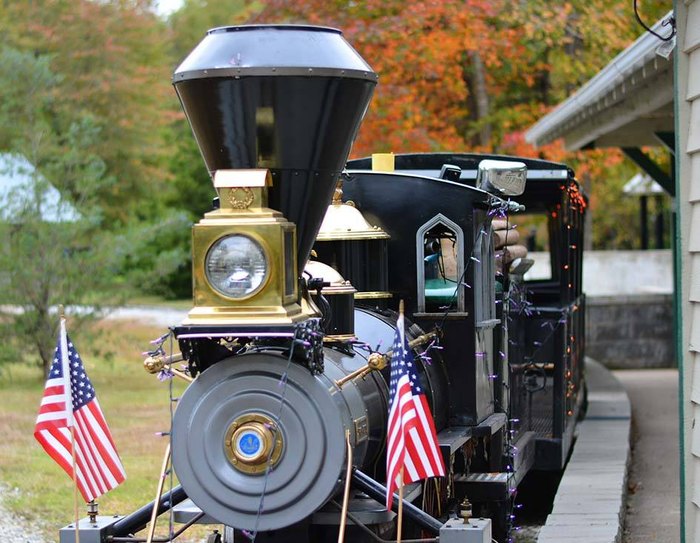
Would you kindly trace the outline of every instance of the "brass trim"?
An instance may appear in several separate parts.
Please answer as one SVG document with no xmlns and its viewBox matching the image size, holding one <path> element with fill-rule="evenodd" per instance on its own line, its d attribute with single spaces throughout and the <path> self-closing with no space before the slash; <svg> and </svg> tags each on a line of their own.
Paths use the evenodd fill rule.
<svg viewBox="0 0 700 543">
<path fill-rule="evenodd" d="M 373 153 L 371 156 L 371 169 L 374 171 L 380 171 L 391 172 L 395 171 L 395 156 L 393 152 L 388 153 Z"/>
<path fill-rule="evenodd" d="M 455 311 L 444 312 L 446 313 L 432 312 L 415 312 L 412 314 L 414 318 L 432 318 L 450 320 L 456 320 L 465 318 L 469 316 L 469 312 Z"/>
<path fill-rule="evenodd" d="M 369 437 L 369 433 L 368 420 L 366 416 L 362 416 L 354 420 L 355 434 L 355 442 L 358 443 L 367 440 Z"/>
<path fill-rule="evenodd" d="M 354 298 L 357 299 L 388 299 L 393 298 L 393 294 L 389 292 L 381 291 L 369 291 L 365 292 L 359 292 L 355 293 Z"/>
<path fill-rule="evenodd" d="M 233 467 L 239 471 L 253 475 L 263 474 L 268 468 L 268 458 L 270 468 L 274 467 L 279 461 L 283 452 L 284 444 L 282 433 L 272 419 L 263 414 L 253 413 L 240 416 L 229 426 L 224 437 L 224 451 L 227 458 Z M 248 457 L 241 453 L 235 446 L 237 438 L 246 432 L 252 432 L 258 435 L 262 442 L 262 446 L 258 453 Z"/>
<path fill-rule="evenodd" d="M 228 194 L 228 201 L 232 209 L 247 209 L 252 205 L 255 199 L 253 191 L 247 187 L 234 187 L 229 189 Z M 242 193 L 240 197 L 238 195 Z"/>
<path fill-rule="evenodd" d="M 348 513 L 350 490 L 352 477 L 351 477 L 353 461 L 353 450 L 350 441 L 350 434 L 349 430 L 345 430 L 346 454 L 347 459 L 346 466 L 346 474 L 340 523 L 339 530 L 338 543 L 344 543 L 345 531 Z"/>
<path fill-rule="evenodd" d="M 176 353 L 172 355 L 156 354 L 148 357 L 143 361 L 144 369 L 151 374 L 155 374 L 163 370 L 167 366 L 169 366 L 173 363 L 184 360 L 182 353 Z"/>
<path fill-rule="evenodd" d="M 323 343 L 342 342 L 350 341 L 356 339 L 356 336 L 352 334 L 339 334 L 337 335 L 325 335 L 323 338 Z"/>
<path fill-rule="evenodd" d="M 342 199 L 343 193 L 342 186 L 343 184 L 341 179 L 337 183 L 332 200 L 332 204 L 330 205 L 342 205 L 343 203 Z"/>
<path fill-rule="evenodd" d="M 287 305 L 296 303 L 298 299 L 298 287 L 297 264 L 298 255 L 296 250 L 297 244 L 296 227 L 292 222 L 282 226 L 283 234 L 282 260 L 284 264 L 281 266 L 282 278 L 283 304 Z M 285 237 L 288 232 L 292 232 L 291 248 L 292 260 L 290 263 L 285 254 L 286 248 L 286 242 Z M 294 284 L 293 291 L 289 294 L 286 293 L 286 285 L 288 274 L 291 274 Z"/>
<path fill-rule="evenodd" d="M 169 440 L 168 444 L 167 444 L 157 485 L 156 497 L 153 503 L 156 504 L 160 502 L 166 477 L 167 469 L 171 459 L 171 444 Z M 150 524 L 146 540 L 146 543 L 152 543 L 154 537 L 158 513 L 158 509 L 154 504 L 150 519 Z M 93 519 L 89 522 L 95 522 Z"/>
<path fill-rule="evenodd" d="M 272 185 L 272 178 L 269 169 L 219 169 L 214 172 L 213 183 L 215 189 L 223 188 L 246 187 L 268 187 Z"/>
<path fill-rule="evenodd" d="M 328 207 L 322 223 L 317 234 L 317 241 L 381 239 L 390 239 L 389 235 L 378 226 L 369 224 L 360 211 L 352 201 L 342 202 L 342 192 L 336 189 L 334 202 Z"/>
<path fill-rule="evenodd" d="M 383 354 L 378 352 L 374 352 L 369 355 L 367 364 L 361 367 L 341 378 L 335 381 L 335 385 L 340 389 L 347 383 L 356 379 L 365 377 L 373 371 L 382 371 L 389 365 L 393 354 L 392 349 Z M 439 334 L 436 329 L 430 332 L 419 336 L 407 343 L 411 349 L 425 344 L 433 340 Z M 403 301 L 400 302 L 400 313 L 403 314 Z"/>
<path fill-rule="evenodd" d="M 389 351 L 389 356 L 376 352 L 370 354 L 366 365 L 348 374 L 344 377 L 336 381 L 335 382 L 336 386 L 340 388 L 346 383 L 361 377 L 363 378 L 373 371 L 381 371 L 387 366 L 390 360 L 390 355 L 391 351 Z"/>
<path fill-rule="evenodd" d="M 324 296 L 347 295 L 357 293 L 356 289 L 348 282 L 348 284 L 342 285 L 331 284 L 329 287 L 325 287 L 321 290 L 321 294 Z"/>
<path fill-rule="evenodd" d="M 263 210 L 256 216 L 249 210 L 223 216 L 214 212 L 195 225 L 193 231 L 193 288 L 194 306 L 184 324 L 285 324 L 297 322 L 306 318 L 300 305 L 295 263 L 285 258 L 285 236 L 289 241 L 294 261 L 297 257 L 295 227 L 278 213 L 274 213 L 270 210 Z M 214 243 L 222 237 L 233 234 L 244 235 L 257 242 L 264 252 L 267 260 L 267 279 L 255 292 L 240 298 L 232 298 L 215 290 L 206 277 L 205 258 Z M 287 291 L 286 286 L 293 286 L 293 291 Z M 285 284 L 288 272 L 290 285 Z"/>
<path fill-rule="evenodd" d="M 311 316 L 304 313 L 298 304 L 291 304 L 287 306 L 264 306 L 254 305 L 248 306 L 241 304 L 241 306 L 226 306 L 222 305 L 210 306 L 196 306 L 188 312 L 188 316 L 181 324 L 190 325 L 203 324 L 216 325 L 220 324 L 224 325 L 239 324 L 250 325 L 291 324 L 305 320 Z"/>
<path fill-rule="evenodd" d="M 195 379 L 183 371 L 178 369 L 172 368 L 172 363 L 184 360 L 184 356 L 180 353 L 169 356 L 159 354 L 147 357 L 144 361 L 144 368 L 148 373 L 155 374 L 166 369 L 175 376 L 189 383 L 190 383 Z"/>
<path fill-rule="evenodd" d="M 360 240 L 390 239 L 390 235 L 383 232 L 364 231 L 356 232 L 358 231 L 352 232 L 345 231 L 345 232 L 319 234 L 315 240 L 321 242 L 326 241 L 358 240 Z"/>
</svg>

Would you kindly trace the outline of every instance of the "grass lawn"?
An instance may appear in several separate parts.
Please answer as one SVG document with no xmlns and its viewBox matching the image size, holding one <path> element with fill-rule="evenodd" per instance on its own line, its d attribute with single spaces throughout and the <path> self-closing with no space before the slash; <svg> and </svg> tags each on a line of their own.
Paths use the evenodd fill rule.
<svg viewBox="0 0 700 543">
<path fill-rule="evenodd" d="M 169 431 L 169 386 L 143 370 L 141 352 L 148 349 L 150 341 L 166 331 L 126 321 L 112 321 L 95 325 L 103 332 L 96 337 L 93 331 L 71 333 L 69 320 L 69 333 L 83 360 L 104 412 L 126 470 L 127 481 L 99 499 L 100 515 L 127 514 L 153 499 L 167 438 L 156 436 L 156 432 Z M 33 437 L 33 429 L 44 386 L 43 378 L 38 369 L 17 365 L 3 366 L 0 376 L 0 455 L 0 483 L 10 490 L 3 498 L 6 505 L 29 520 L 37 522 L 50 542 L 58 539 L 58 529 L 72 521 L 73 503 L 72 481 L 47 455 Z M 159 523 L 158 533 L 167 533 L 167 522 L 165 514 Z M 183 385 L 176 379 L 174 397 L 182 393 Z M 205 532 L 200 529 L 193 536 L 197 541 Z M 81 497 L 80 514 L 86 516 Z M 117 353 L 112 356 L 104 356 L 108 352 Z"/>
</svg>

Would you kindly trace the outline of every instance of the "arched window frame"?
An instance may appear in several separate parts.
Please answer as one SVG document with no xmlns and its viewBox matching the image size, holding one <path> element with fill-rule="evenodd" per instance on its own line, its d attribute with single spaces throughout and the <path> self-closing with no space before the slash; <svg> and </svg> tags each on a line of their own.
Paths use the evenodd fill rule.
<svg viewBox="0 0 700 543">
<path fill-rule="evenodd" d="M 449 229 L 455 234 L 457 249 L 457 276 L 458 280 L 464 280 L 464 236 L 463 231 L 460 226 L 442 214 L 440 213 L 420 227 L 416 234 L 416 250 L 417 260 L 416 264 L 417 290 L 417 313 L 426 313 L 425 288 L 425 267 L 424 263 L 425 253 L 425 234 L 437 225 L 441 225 Z M 457 285 L 457 309 L 452 311 L 464 312 L 465 304 L 465 299 L 464 290 L 461 285 Z"/>
<path fill-rule="evenodd" d="M 496 272 L 494 258 L 494 242 L 492 225 L 480 229 L 474 241 L 474 251 L 473 255 L 476 259 L 474 263 L 474 283 L 473 287 L 474 297 L 474 319 L 477 327 L 492 326 L 501 321 L 496 319 L 495 298 L 495 280 Z"/>
</svg>

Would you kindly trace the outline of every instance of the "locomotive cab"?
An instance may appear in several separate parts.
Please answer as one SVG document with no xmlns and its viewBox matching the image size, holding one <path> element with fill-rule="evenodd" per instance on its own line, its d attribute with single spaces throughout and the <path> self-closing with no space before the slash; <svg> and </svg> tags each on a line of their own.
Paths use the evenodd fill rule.
<svg viewBox="0 0 700 543">
<path fill-rule="evenodd" d="M 492 219 L 514 207 L 497 188 L 480 179 L 479 185 L 490 189 L 492 193 L 440 175 L 440 171 L 456 171 L 438 167 L 436 171 L 407 171 L 400 168 L 402 156 L 398 155 L 396 171 L 371 171 L 369 159 L 350 161 L 342 183 L 343 197 L 360 210 L 368 223 L 387 233 L 388 289 L 391 295 L 388 308 L 395 310 L 397 299 L 405 300 L 407 317 L 419 333 L 428 330 L 438 330 L 440 351 L 428 351 L 426 358 L 434 357 L 429 367 L 432 407 L 441 448 L 448 465 L 457 466 L 451 476 L 455 483 L 455 497 L 473 503 L 476 510 L 485 514 L 489 509 L 494 519 L 494 533 L 501 537 L 508 531 L 507 521 L 512 488 L 517 485 L 534 461 L 534 433 L 514 431 L 508 419 L 508 367 L 501 305 L 503 301 L 496 275 L 499 268 L 492 231 Z M 523 190 L 526 172 L 524 163 L 511 160 L 486 160 L 481 175 L 496 170 L 523 183 L 518 190 L 510 186 L 511 194 Z M 330 254 L 332 264 L 342 263 L 322 239 L 314 245 L 319 254 Z M 372 306 L 363 300 L 369 310 L 384 311 L 383 306 Z M 366 267 L 373 265 L 373 261 L 359 261 L 355 266 Z"/>
<path fill-rule="evenodd" d="M 473 247 L 474 275 L 466 277 L 472 281 L 474 326 L 478 330 L 494 316 L 490 292 L 496 292 L 495 317 L 507 320 L 507 337 L 502 337 L 498 326 L 495 331 L 498 356 L 491 374 L 495 375 L 494 403 L 510 412 L 510 418 L 519 420 L 511 431 L 516 435 L 532 435 L 534 440 L 532 467 L 543 470 L 561 470 L 565 465 L 572 443 L 575 424 L 582 413 L 584 396 L 584 335 L 585 295 L 582 290 L 583 220 L 587 204 L 571 169 L 562 164 L 518 157 L 527 169 L 527 183 L 517 199 L 520 211 L 508 217 L 509 224 L 530 237 L 524 241 L 530 245 L 528 259 L 521 259 L 506 267 L 509 273 L 503 274 L 503 262 L 487 258 L 489 237 L 482 237 L 481 255 L 476 243 Z M 435 153 L 398 155 L 394 157 L 396 174 L 438 177 L 449 167 L 455 182 L 471 187 L 477 185 L 479 164 L 489 160 L 512 161 L 513 157 L 473 154 Z M 349 168 L 370 168 L 371 159 L 359 159 L 349 163 Z M 397 251 L 395 265 L 399 265 L 407 246 Z M 450 208 L 440 199 L 435 209 Z M 419 280 L 416 286 L 420 298 L 420 269 L 416 269 Z M 428 299 L 433 296 L 441 294 L 428 288 Z M 354 200 L 359 197 L 347 187 L 346 191 Z"/>
</svg>

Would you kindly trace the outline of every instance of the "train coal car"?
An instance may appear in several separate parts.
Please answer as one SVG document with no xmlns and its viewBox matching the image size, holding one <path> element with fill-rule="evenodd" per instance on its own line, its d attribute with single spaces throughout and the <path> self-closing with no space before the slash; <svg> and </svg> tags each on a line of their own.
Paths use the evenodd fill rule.
<svg viewBox="0 0 700 543">
<path fill-rule="evenodd" d="M 580 247 L 584 204 L 571 171 L 558 164 L 520 158 L 458 154 L 397 155 L 394 166 L 372 169 L 370 158 L 346 163 L 352 141 L 368 107 L 377 76 L 337 30 L 311 26 L 257 25 L 213 29 L 175 72 L 173 82 L 218 194 L 215 208 L 193 227 L 193 307 L 185 321 L 173 329 L 181 354 L 154 353 L 146 362 L 148 371 L 171 370 L 175 360 L 186 360 L 189 385 L 177 403 L 171 433 L 172 465 L 181 485 L 127 517 L 96 517 L 80 525 L 81 541 L 130 541 L 157 513 L 169 510 L 175 522 L 223 524 L 210 541 L 321 542 L 340 539 L 353 543 L 394 539 L 397 529 L 398 498 L 386 509 L 386 454 L 390 363 L 400 306 L 406 322 L 405 332 L 415 360 L 414 379 L 429 403 L 447 475 L 406 485 L 403 510 L 403 537 L 425 541 L 506 541 L 512 526 L 512 511 L 518 485 L 531 469 L 561 469 L 571 446 L 573 427 L 582 407 L 583 306 Z M 547 235 L 546 249 L 539 252 L 551 271 L 542 279 L 528 279 L 531 264 L 512 227 L 520 214 Z M 61 530 L 61 543 L 75 541 L 75 528 Z"/>
</svg>

